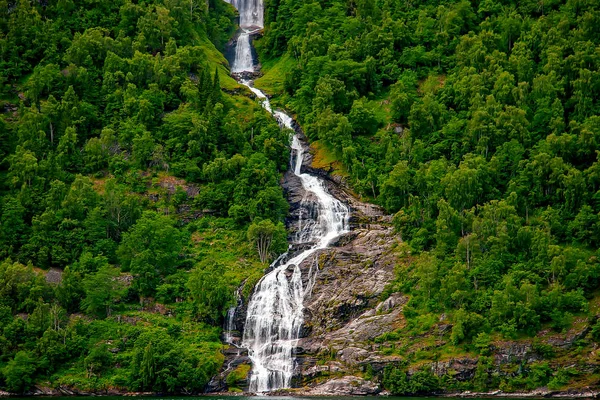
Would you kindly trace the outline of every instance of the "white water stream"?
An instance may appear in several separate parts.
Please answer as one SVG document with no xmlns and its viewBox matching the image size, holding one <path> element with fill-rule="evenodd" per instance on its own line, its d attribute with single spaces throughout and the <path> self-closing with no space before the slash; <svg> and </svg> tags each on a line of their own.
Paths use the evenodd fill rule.
<svg viewBox="0 0 600 400">
<path fill-rule="evenodd" d="M 261 28 L 264 27 L 264 0 L 225 0 L 234 6 L 238 11 L 240 18 L 239 25 L 242 27 L 257 27 Z"/>
<path fill-rule="evenodd" d="M 272 264 L 273 269 L 259 281 L 249 302 L 241 347 L 247 348 L 253 365 L 249 386 L 250 392 L 261 393 L 290 387 L 295 365 L 294 351 L 297 345 L 303 320 L 303 301 L 312 288 L 317 271 L 317 262 L 311 264 L 307 279 L 303 282 L 300 264 L 318 251 L 325 248 L 336 238 L 349 231 L 349 208 L 327 192 L 322 178 L 301 171 L 306 148 L 295 133 L 291 141 L 291 153 L 290 162 L 293 173 L 299 178 L 306 193 L 305 199 L 300 206 L 307 209 L 308 218 L 299 224 L 300 229 L 295 238 L 293 245 L 303 245 L 304 250 L 293 254 L 291 258 L 281 262 L 282 256 Z M 254 72 L 250 41 L 251 29 L 263 28 L 263 0 L 230 0 L 240 13 L 240 25 L 242 32 L 238 38 L 232 69 L 232 73 Z M 260 98 L 263 107 L 274 116 L 283 128 L 293 129 L 293 121 L 290 116 L 279 110 L 273 111 L 266 95 L 261 91 L 253 87 L 251 81 L 239 80 Z M 229 331 L 232 329 L 233 314 L 228 314 Z"/>
<path fill-rule="evenodd" d="M 290 387 L 294 369 L 294 350 L 297 345 L 303 320 L 303 302 L 306 295 L 311 291 L 317 269 L 316 264 L 310 268 L 306 285 L 303 284 L 300 264 L 319 250 L 327 247 L 331 241 L 349 230 L 349 208 L 327 192 L 322 178 L 301 171 L 305 150 L 296 133 L 292 138 L 291 169 L 300 180 L 307 195 L 302 203 L 302 207 L 315 208 L 306 213 L 312 217 L 300 224 L 301 228 L 296 237 L 295 245 L 309 244 L 308 249 L 301 251 L 286 261 L 279 264 L 259 281 L 249 302 L 242 345 L 249 350 L 249 355 L 253 365 L 250 381 L 250 391 L 259 393 Z M 269 101 L 261 91 L 252 87 L 249 81 L 241 81 L 247 86 L 262 100 L 263 107 L 273 114 L 282 127 L 292 129 L 292 118 L 281 111 L 272 111 Z"/>
<path fill-rule="evenodd" d="M 235 56 L 234 61 L 231 67 L 231 73 L 254 72 L 254 62 L 253 62 L 250 38 L 250 35 L 254 32 L 241 28 L 241 32 L 238 38 L 237 43 L 235 49 Z"/>
<path fill-rule="evenodd" d="M 231 66 L 231 73 L 254 72 L 254 64 L 252 54 L 251 35 L 257 32 L 264 27 L 263 16 L 264 5 L 262 0 L 225 0 L 230 3 L 237 9 L 240 16 L 239 24 L 240 28 L 240 33 L 237 39 L 234 59 Z"/>
</svg>

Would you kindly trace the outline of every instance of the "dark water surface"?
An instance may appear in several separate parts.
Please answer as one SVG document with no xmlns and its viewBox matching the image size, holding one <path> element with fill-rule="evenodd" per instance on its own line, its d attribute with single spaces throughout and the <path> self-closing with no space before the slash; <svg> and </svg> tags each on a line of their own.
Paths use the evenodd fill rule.
<svg viewBox="0 0 600 400">
<path fill-rule="evenodd" d="M 327 400 L 380 400 L 384 399 L 397 400 L 440 400 L 440 397 L 414 397 L 382 396 L 291 396 L 257 396 L 237 395 L 233 394 L 231 395 L 213 395 L 191 396 L 97 396 L 34 396 L 37 397 L 42 397 L 49 400 L 72 400 L 77 397 L 100 397 L 104 400 L 126 400 L 131 399 L 142 400 L 236 400 Z M 31 400 L 32 397 L 11 397 L 0 397 L 0 399 L 13 400 L 19 399 L 24 400 Z M 471 397 L 468 400 L 490 400 L 488 399 Z"/>
<path fill-rule="evenodd" d="M 231 394 L 233 395 L 223 395 L 219 396 L 215 395 L 197 396 L 98 396 L 34 396 L 47 399 L 60 400 L 72 400 L 78 397 L 99 397 L 103 400 L 126 400 L 130 399 L 145 400 L 237 400 L 235 399 L 244 400 L 334 400 L 338 399 L 351 400 L 380 400 L 384 399 L 397 400 L 439 400 L 441 397 L 408 397 L 386 396 L 246 396 Z M 0 396 L 0 399 L 13 400 L 21 399 L 22 400 L 31 400 L 32 397 L 20 397 L 10 396 L 4 398 Z M 485 400 L 473 397 L 468 400 Z"/>
</svg>

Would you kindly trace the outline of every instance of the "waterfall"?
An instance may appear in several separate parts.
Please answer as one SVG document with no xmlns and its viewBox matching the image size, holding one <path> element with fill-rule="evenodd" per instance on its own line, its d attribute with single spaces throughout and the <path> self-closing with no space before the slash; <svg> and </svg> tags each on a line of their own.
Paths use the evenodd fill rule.
<svg viewBox="0 0 600 400">
<path fill-rule="evenodd" d="M 238 37 L 236 46 L 235 51 L 234 59 L 231 66 L 231 72 L 234 73 L 250 72 L 254 72 L 254 61 L 252 55 L 252 50 L 250 37 L 255 31 L 249 31 L 241 27 L 241 31 Z"/>
<path fill-rule="evenodd" d="M 286 261 L 287 254 L 279 257 L 271 266 L 272 270 L 259 281 L 249 302 L 242 343 L 242 347 L 247 349 L 253 366 L 250 378 L 249 388 L 251 392 L 261 393 L 290 387 L 295 365 L 294 351 L 297 345 L 303 321 L 303 300 L 310 293 L 314 284 L 318 268 L 317 259 L 312 261 L 304 286 L 300 264 L 320 250 L 324 249 L 336 238 L 349 230 L 349 208 L 327 192 L 323 179 L 301 171 L 306 150 L 296 133 L 291 139 L 291 149 L 290 166 L 293 173 L 301 182 L 306 194 L 300 206 L 302 219 L 299 224 L 300 230 L 296 235 L 293 244 L 304 250 L 292 254 Z M 238 38 L 232 68 L 232 73 L 254 72 L 249 29 L 263 28 L 263 0 L 230 0 L 239 11 L 241 32 Z M 276 118 L 281 127 L 293 130 L 293 119 L 281 110 L 273 111 L 269 101 L 265 94 L 252 86 L 252 82 L 241 79 L 240 82 L 249 88 L 261 101 L 263 107 Z"/>
<path fill-rule="evenodd" d="M 249 303 L 242 345 L 249 350 L 249 355 L 253 365 L 250 381 L 250 392 L 263 392 L 290 387 L 294 369 L 294 350 L 298 341 L 303 320 L 303 300 L 312 289 L 317 271 L 316 260 L 309 270 L 306 287 L 303 285 L 300 264 L 321 249 L 326 248 L 333 239 L 348 231 L 349 210 L 346 206 L 327 192 L 321 179 L 315 176 L 301 172 L 304 149 L 296 134 L 292 139 L 292 166 L 294 174 L 300 179 L 305 190 L 316 198 L 316 212 L 315 219 L 304 223 L 301 231 L 297 236 L 301 241 L 295 245 L 310 243 L 310 247 L 277 266 L 260 280 Z M 306 206 L 310 202 L 304 201 L 301 206 Z M 278 118 L 280 122 L 286 121 Z"/>
<path fill-rule="evenodd" d="M 254 27 L 263 28 L 264 26 L 263 12 L 264 8 L 264 4 L 263 0 L 225 0 L 234 6 L 238 11 L 240 18 L 239 26 L 243 28 L 246 27 Z"/>
<path fill-rule="evenodd" d="M 226 318 L 223 340 L 226 343 L 234 345 L 233 344 L 233 333 L 235 329 L 234 324 L 235 313 L 236 307 L 230 307 L 228 310 Z"/>
<path fill-rule="evenodd" d="M 240 31 L 235 49 L 234 59 L 231 66 L 231 73 L 254 72 L 254 63 L 252 55 L 251 39 L 251 35 L 264 27 L 263 16 L 263 11 L 264 7 L 263 0 L 225 0 L 236 8 L 240 16 Z"/>
<path fill-rule="evenodd" d="M 294 354 L 303 321 L 303 300 L 314 284 L 317 267 L 311 267 L 308 273 L 307 286 L 303 285 L 300 264 L 321 249 L 326 248 L 333 239 L 348 231 L 349 208 L 326 191 L 323 180 L 318 177 L 302 172 L 305 149 L 296 133 L 291 140 L 291 157 L 290 162 L 293 173 L 299 178 L 305 191 L 312 199 L 306 198 L 300 203 L 307 217 L 296 236 L 295 245 L 309 244 L 308 249 L 302 251 L 286 261 L 281 263 L 281 257 L 272 265 L 273 269 L 259 281 L 249 302 L 243 338 L 242 347 L 247 348 L 253 365 L 249 387 L 251 392 L 264 392 L 290 387 L 294 369 Z M 272 111 L 270 103 L 264 93 L 252 86 L 250 81 L 240 81 L 249 88 L 262 100 L 263 107 L 275 116 L 282 127 L 293 129 L 293 119 L 282 111 Z"/>
<path fill-rule="evenodd" d="M 239 342 L 239 338 L 235 335 L 239 332 L 237 332 L 237 328 L 235 324 L 235 317 L 236 311 L 242 304 L 242 292 L 246 279 L 240 285 L 236 291 L 236 305 L 229 308 L 227 312 L 226 318 L 224 323 L 223 338 L 223 342 L 229 344 L 233 346 L 238 347 Z"/>
</svg>

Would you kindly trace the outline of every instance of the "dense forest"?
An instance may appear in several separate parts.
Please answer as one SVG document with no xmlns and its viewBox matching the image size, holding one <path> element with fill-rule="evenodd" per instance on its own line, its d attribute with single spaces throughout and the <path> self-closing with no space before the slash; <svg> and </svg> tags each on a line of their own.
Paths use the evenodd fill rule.
<svg viewBox="0 0 600 400">
<path fill-rule="evenodd" d="M 417 5 L 404 1 L 304 2 L 270 1 L 266 33 L 259 46 L 267 58 L 285 54 L 288 69 L 283 86 L 288 94 L 281 100 L 297 112 L 310 138 L 319 141 L 338 163 L 338 171 L 357 192 L 394 214 L 394 224 L 412 255 L 409 271 L 403 271 L 393 289 L 410 292 L 416 312 L 456 309 L 465 320 L 462 331 L 456 330 L 456 341 L 468 339 L 489 327 L 511 335 L 521 332 L 534 334 L 545 321 L 559 329 L 569 322 L 569 315 L 586 310 L 587 298 L 597 289 L 600 270 L 596 252 L 600 243 L 600 165 L 597 152 L 600 144 L 600 12 L 593 1 L 573 1 L 549 3 L 434 2 Z"/>
<path fill-rule="evenodd" d="M 222 365 L 221 323 L 239 285 L 247 296 L 273 257 L 286 248 L 284 221 L 289 209 L 280 186 L 281 174 L 288 168 L 288 134 L 231 78 L 221 51 L 235 30 L 235 9 L 221 0 L 0 0 L 0 389 L 23 394 L 36 385 L 98 392 L 111 388 L 136 391 L 199 393 Z M 479 361 L 474 381 L 462 386 L 424 371 L 408 374 L 408 367 L 441 356 L 433 353 L 386 369 L 376 378 L 393 394 L 426 393 L 441 389 L 464 390 L 564 388 L 572 372 L 555 372 L 546 361 L 517 371 L 509 382 L 492 373 L 491 342 L 534 338 L 541 330 L 564 333 L 581 319 L 592 327 L 569 357 L 573 360 L 600 340 L 597 303 L 600 272 L 600 3 L 596 0 L 426 0 L 265 0 L 265 30 L 255 43 L 265 72 L 255 85 L 275 96 L 273 102 L 294 112 L 316 152 L 315 165 L 341 178 L 362 200 L 378 204 L 393 216 L 394 231 L 401 237 L 395 281 L 386 289 L 386 296 L 401 292 L 411 297 L 404 310 L 407 328 L 382 335 L 377 342 L 390 343 L 389 354 L 401 354 L 400 340 L 416 341 L 443 315 L 452 325 L 444 352 L 477 354 Z M 272 237 L 269 251 L 256 251 L 257 238 Z M 557 355 L 540 343 L 537 349 L 550 361 Z"/>
<path fill-rule="evenodd" d="M 397 251 L 402 260 L 397 267 L 397 281 L 386 291 L 408 293 L 411 300 L 403 312 L 410 326 L 421 328 L 411 333 L 393 332 L 381 341 L 405 335 L 415 342 L 441 314 L 449 316 L 452 326 L 449 341 L 463 350 L 489 356 L 488 345 L 494 340 L 533 337 L 543 328 L 565 333 L 579 317 L 594 325 L 597 311 L 589 308 L 590 301 L 596 298 L 600 275 L 600 161 L 600 3 L 594 0 L 538 1 L 496 1 L 324 0 L 318 1 L 266 0 L 265 35 L 256 45 L 268 70 L 256 85 L 279 94 L 278 103 L 296 112 L 323 166 L 344 179 L 359 196 L 378 204 L 394 215 L 394 225 L 404 242 Z M 412 388 L 401 371 L 391 371 L 386 385 L 396 393 L 421 393 L 433 390 L 431 386 Z M 551 377 L 547 364 L 540 381 L 515 383 L 513 389 L 544 386 Z M 475 389 L 497 388 L 500 378 L 482 377 Z M 600 338 L 599 324 L 580 346 L 586 347 Z M 569 381 L 563 376 L 554 388 Z"/>
<path fill-rule="evenodd" d="M 250 291 L 271 256 L 286 246 L 283 222 L 288 207 L 279 184 L 280 173 L 288 167 L 287 134 L 249 97 L 229 94 L 241 89 L 230 76 L 221 50 L 234 30 L 235 9 L 222 1 L 168 0 L 164 1 L 22 0 L 0 2 L 0 196 L 0 389 L 20 393 L 28 391 L 34 383 L 54 387 L 62 386 L 95 391 L 113 387 L 134 391 L 198 393 L 222 365 L 220 327 L 236 288 L 246 279 Z M 253 241 L 262 234 L 276 238 L 260 260 Z"/>
</svg>

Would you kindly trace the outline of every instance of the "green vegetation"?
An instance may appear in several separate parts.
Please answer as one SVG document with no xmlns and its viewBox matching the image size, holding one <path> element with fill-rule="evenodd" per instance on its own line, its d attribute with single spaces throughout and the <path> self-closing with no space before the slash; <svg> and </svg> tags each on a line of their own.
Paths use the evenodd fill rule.
<svg viewBox="0 0 600 400">
<path fill-rule="evenodd" d="M 294 58 L 285 55 L 279 59 L 273 59 L 262 64 L 262 69 L 267 72 L 262 76 L 256 79 L 254 85 L 270 93 L 280 93 L 284 91 L 286 71 L 292 68 L 295 64 Z"/>
<path fill-rule="evenodd" d="M 276 225 L 269 219 L 251 223 L 248 229 L 248 240 L 256 245 L 259 256 L 262 262 L 265 262 L 270 259 L 275 255 L 283 253 L 287 247 L 287 237 L 285 229 L 282 223 Z"/>
<path fill-rule="evenodd" d="M 416 371 L 408 378 L 406 373 L 397 368 L 392 367 L 388 367 L 384 370 L 383 384 L 392 394 L 397 395 L 429 394 L 435 392 L 440 389 L 440 382 L 438 377 L 428 371 Z"/>
<path fill-rule="evenodd" d="M 251 369 L 250 365 L 245 364 L 241 364 L 228 374 L 226 379 L 228 387 L 234 391 L 241 391 L 237 386 L 239 382 L 244 380 L 247 376 Z"/>
<path fill-rule="evenodd" d="M 547 387 L 551 390 L 562 389 L 577 373 L 572 369 L 562 369 L 556 370 L 551 367 L 548 362 L 540 362 L 532 363 L 514 372 L 512 376 L 500 378 L 498 374 L 493 372 L 493 361 L 491 357 L 483 356 L 479 358 L 473 378 L 468 382 L 459 382 L 451 372 L 440 377 L 425 369 L 413 371 L 408 375 L 405 368 L 389 366 L 383 372 L 382 385 L 394 395 L 409 395 L 438 393 L 449 390 L 473 390 L 484 391 L 497 388 L 509 393 L 519 391 L 524 391 Z"/>
<path fill-rule="evenodd" d="M 256 81 L 294 112 L 314 145 L 315 165 L 345 176 L 355 193 L 378 204 L 394 215 L 393 223 L 404 243 L 396 249 L 399 258 L 396 281 L 386 290 L 386 296 L 398 291 L 411 297 L 404 309 L 404 327 L 377 338 L 385 355 L 404 355 L 409 365 L 381 376 L 392 393 L 413 394 L 443 389 L 466 390 L 527 390 L 542 386 L 562 388 L 577 375 L 577 368 L 553 373 L 547 363 L 519 367 L 502 373 L 514 378 L 502 381 L 485 360 L 501 340 L 512 340 L 529 347 L 533 337 L 582 333 L 584 323 L 593 326 L 592 335 L 584 335 L 574 350 L 539 349 L 532 350 L 561 365 L 588 360 L 598 336 L 597 310 L 590 310 L 600 282 L 600 199 L 598 150 L 600 146 L 600 63 L 599 3 L 595 1 L 560 0 L 551 2 L 515 1 L 498 2 L 452 0 L 413 2 L 395 0 L 319 1 L 266 0 L 266 33 L 257 46 L 266 67 L 265 77 Z M 424 362 L 475 355 L 480 354 L 475 386 L 461 386 L 454 378 L 440 381 L 415 373 Z M 275 82 L 284 71 L 283 91 Z"/>
<path fill-rule="evenodd" d="M 600 58 L 596 52 L 600 45 L 596 21 L 600 13 L 598 2 L 565 0 L 550 3 L 516 2 L 503 3 L 452 1 L 414 3 L 392 0 L 366 1 L 314 1 L 268 0 L 265 33 L 258 47 L 270 71 L 286 71 L 282 100 L 296 112 L 309 138 L 317 142 L 317 160 L 344 173 L 355 192 L 393 212 L 395 226 L 405 242 L 396 282 L 387 292 L 399 291 L 412 295 L 404 315 L 410 320 L 431 313 L 450 312 L 453 328 L 451 340 L 456 344 L 469 343 L 480 333 L 497 332 L 508 338 L 535 334 L 545 326 L 559 332 L 568 329 L 575 315 L 587 315 L 589 299 L 599 285 L 600 269 L 597 250 L 600 246 L 599 161 L 597 157 L 600 141 Z"/>
<path fill-rule="evenodd" d="M 265 0 L 265 32 L 257 44 L 266 74 L 255 82 L 296 114 L 315 150 L 313 165 L 342 176 L 358 196 L 378 204 L 394 216 L 393 225 L 404 242 L 397 247 L 396 279 L 384 292 L 408 294 L 401 327 L 374 340 L 384 356 L 401 356 L 405 362 L 380 372 L 365 371 L 395 394 L 421 394 L 444 390 L 528 390 L 542 386 L 558 390 L 577 380 L 582 385 L 598 377 L 577 364 L 597 357 L 591 349 L 600 338 L 598 310 L 600 271 L 600 5 L 597 0 L 508 1 L 502 2 L 455 0 L 412 2 L 396 0 Z M 288 163 L 288 135 L 256 103 L 238 93 L 248 93 L 230 77 L 221 51 L 234 30 L 235 9 L 220 0 L 51 0 L 42 2 L 0 0 L 0 351 L 0 389 L 23 393 L 40 383 L 90 390 L 116 389 L 189 393 L 198 392 L 223 363 L 218 333 L 238 286 L 246 296 L 271 258 L 286 248 L 284 220 L 289 210 L 278 182 Z M 477 358 L 476 371 L 467 384 L 452 372 L 440 377 L 422 366 L 459 355 Z M 537 361 L 524 365 L 506 364 L 499 375 L 492 358 L 505 341 L 526 345 Z M 566 349 L 533 339 L 568 334 L 575 337 Z M 248 369 L 242 365 L 225 378 L 236 389 Z M 554 370 L 573 361 L 576 367 Z"/>
<path fill-rule="evenodd" d="M 279 185 L 280 173 L 288 167 L 288 135 L 254 102 L 242 95 L 233 97 L 220 89 L 242 89 L 228 74 L 227 64 L 220 50 L 233 32 L 236 11 L 223 1 L 169 0 L 61 1 L 0 1 L 0 122 L 0 389 L 24 393 L 37 384 L 95 391 L 108 390 L 199 393 L 223 363 L 219 334 L 227 308 L 235 302 L 234 291 L 245 281 L 245 296 L 287 236 L 282 223 L 289 209 Z M 273 241 L 261 254 L 247 238 L 255 238 L 259 224 Z"/>
</svg>

